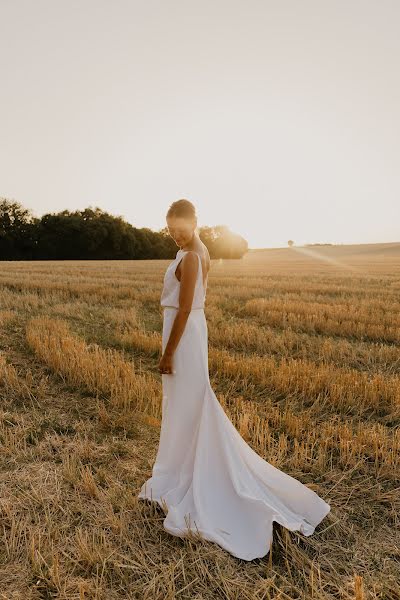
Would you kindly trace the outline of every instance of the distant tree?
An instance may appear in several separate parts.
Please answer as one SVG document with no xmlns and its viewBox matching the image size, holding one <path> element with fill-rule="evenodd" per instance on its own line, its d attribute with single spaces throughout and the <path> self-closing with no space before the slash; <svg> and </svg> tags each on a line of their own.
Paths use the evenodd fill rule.
<svg viewBox="0 0 400 600">
<path fill-rule="evenodd" d="M 136 230 L 120 216 L 115 217 L 97 207 L 93 208 L 89 207 L 81 211 L 72 212 L 65 210 L 57 214 L 44 214 L 38 226 L 38 236 L 40 240 L 40 247 L 38 253 L 38 258 L 45 259 L 96 259 L 100 260 L 111 259 L 122 259 L 135 258 L 144 252 L 143 235 L 139 236 Z"/>
<path fill-rule="evenodd" d="M 329 243 L 308 243 L 303 245 L 306 247 L 315 246 L 332 246 L 335 244 Z"/>
<path fill-rule="evenodd" d="M 0 198 L 0 259 L 5 260 L 12 260 L 26 258 L 32 258 L 35 248 L 35 218 L 30 211 L 17 202 L 8 200 L 5 198 Z"/>
<path fill-rule="evenodd" d="M 208 248 L 211 258 L 242 258 L 244 254 L 248 251 L 248 242 L 238 234 L 232 232 L 225 224 L 213 227 L 207 227 L 201 228 L 199 235 L 202 240 Z"/>
</svg>

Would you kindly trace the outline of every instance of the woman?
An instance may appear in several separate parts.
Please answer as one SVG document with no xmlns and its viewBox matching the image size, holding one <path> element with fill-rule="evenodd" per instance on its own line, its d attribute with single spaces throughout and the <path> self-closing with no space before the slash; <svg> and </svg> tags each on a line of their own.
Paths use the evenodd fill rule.
<svg viewBox="0 0 400 600">
<path fill-rule="evenodd" d="M 180 248 L 165 273 L 161 302 L 163 309 L 162 355 L 158 368 L 162 375 L 162 419 L 159 446 L 151 477 L 144 483 L 138 497 L 155 501 L 168 513 L 163 522 L 165 530 L 173 535 L 184 537 L 190 532 L 219 545 L 235 557 L 247 560 L 264 557 L 270 549 L 274 521 L 293 531 L 299 531 L 308 537 L 330 510 L 330 506 L 313 491 L 297 480 L 266 462 L 245 442 L 224 411 L 210 385 L 208 366 L 208 332 L 204 309 L 210 260 L 207 249 L 196 233 L 197 221 L 194 204 L 183 199 L 172 203 L 166 217 L 169 233 Z"/>
</svg>

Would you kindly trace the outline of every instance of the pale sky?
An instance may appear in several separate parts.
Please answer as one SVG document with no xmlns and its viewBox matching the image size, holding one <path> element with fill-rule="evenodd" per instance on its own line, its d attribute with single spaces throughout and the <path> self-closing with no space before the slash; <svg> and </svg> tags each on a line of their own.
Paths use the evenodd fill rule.
<svg viewBox="0 0 400 600">
<path fill-rule="evenodd" d="M 43 213 L 97 206 L 135 225 L 157 230 L 165 226 L 165 214 L 172 201 L 186 197 L 197 206 L 199 227 L 225 224 L 247 239 L 250 248 L 286 246 L 289 238 L 297 243 L 367 243 L 400 241 L 400 0 L 0 0 L 0 196 L 20 202 L 40 217 Z"/>
</svg>

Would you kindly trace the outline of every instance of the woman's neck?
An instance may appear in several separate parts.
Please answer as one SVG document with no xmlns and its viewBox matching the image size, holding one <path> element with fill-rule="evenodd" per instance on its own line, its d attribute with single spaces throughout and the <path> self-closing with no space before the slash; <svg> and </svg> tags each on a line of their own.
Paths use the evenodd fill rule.
<svg viewBox="0 0 400 600">
<path fill-rule="evenodd" d="M 195 252 L 198 248 L 198 242 L 199 238 L 194 234 L 192 238 L 187 246 L 181 248 L 181 250 L 186 251 L 194 250 Z"/>
</svg>

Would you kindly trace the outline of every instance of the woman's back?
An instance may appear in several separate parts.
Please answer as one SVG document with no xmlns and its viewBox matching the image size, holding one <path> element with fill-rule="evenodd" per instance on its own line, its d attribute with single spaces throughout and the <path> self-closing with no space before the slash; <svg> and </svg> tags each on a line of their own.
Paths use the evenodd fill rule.
<svg viewBox="0 0 400 600">
<path fill-rule="evenodd" d="M 167 306 L 179 308 L 179 302 L 180 282 L 176 275 L 176 270 L 185 253 L 190 252 L 180 249 L 177 253 L 176 258 L 171 262 L 166 271 L 164 277 L 163 288 L 160 301 L 161 306 Z M 193 251 L 199 257 L 199 267 L 196 280 L 193 300 L 192 305 L 192 309 L 199 309 L 204 308 L 205 304 L 207 286 L 208 274 L 204 277 L 202 260 L 200 256 L 197 252 Z"/>
</svg>

